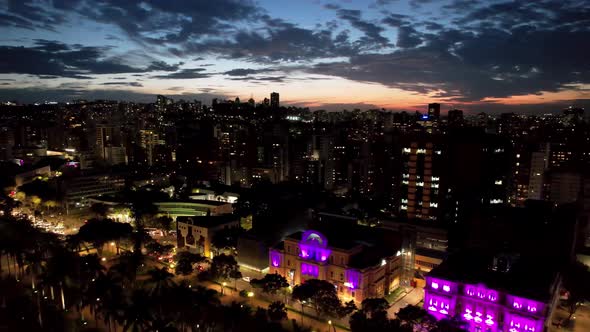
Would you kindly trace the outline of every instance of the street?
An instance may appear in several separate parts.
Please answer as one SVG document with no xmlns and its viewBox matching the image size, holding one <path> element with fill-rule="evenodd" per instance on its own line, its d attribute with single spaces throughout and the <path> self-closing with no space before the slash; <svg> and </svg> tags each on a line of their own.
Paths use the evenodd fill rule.
<svg viewBox="0 0 590 332">
<path fill-rule="evenodd" d="M 388 310 L 388 314 L 390 318 L 395 318 L 398 311 L 408 305 L 417 305 L 423 300 L 424 296 L 424 290 L 421 288 L 410 288 L 407 293 L 399 298 L 392 304 L 390 306 Z"/>
</svg>

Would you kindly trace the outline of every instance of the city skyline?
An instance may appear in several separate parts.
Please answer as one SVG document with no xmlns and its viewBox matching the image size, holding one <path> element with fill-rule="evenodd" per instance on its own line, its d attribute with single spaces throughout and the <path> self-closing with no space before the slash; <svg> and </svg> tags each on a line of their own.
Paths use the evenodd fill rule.
<svg viewBox="0 0 590 332">
<path fill-rule="evenodd" d="M 75 0 L 71 1 L 36 1 L 0 2 L 0 25 L 5 32 L 0 45 L 0 100 L 17 100 L 23 102 L 100 98 L 148 102 L 160 93 L 176 99 L 200 99 L 207 103 L 214 97 L 246 100 L 252 96 L 259 103 L 273 91 L 281 93 L 281 104 L 331 110 L 383 108 L 394 110 L 423 110 L 428 102 L 443 102 L 445 111 L 453 107 L 476 112 L 550 112 L 570 106 L 587 107 L 590 103 L 590 67 L 586 60 L 590 57 L 590 47 L 583 42 L 590 34 L 584 23 L 590 11 L 583 1 L 537 1 L 533 3 L 497 1 L 389 1 L 311 1 L 307 2 L 239 1 L 160 1 L 132 2 Z"/>
</svg>

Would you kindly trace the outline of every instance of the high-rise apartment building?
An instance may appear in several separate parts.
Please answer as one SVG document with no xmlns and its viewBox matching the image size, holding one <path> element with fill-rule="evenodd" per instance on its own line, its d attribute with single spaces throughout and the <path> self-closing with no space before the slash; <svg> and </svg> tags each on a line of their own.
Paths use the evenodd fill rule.
<svg viewBox="0 0 590 332">
<path fill-rule="evenodd" d="M 152 130 L 140 130 L 140 145 L 145 151 L 146 158 L 145 161 L 151 167 L 154 163 L 154 151 L 156 146 L 165 144 L 156 131 Z"/>
<path fill-rule="evenodd" d="M 443 151 L 441 147 L 430 140 L 412 140 L 403 149 L 402 160 L 403 164 L 402 169 L 401 190 L 400 213 L 406 215 L 408 219 L 437 220 L 440 215 L 443 194 L 441 186 L 441 180 Z"/>
<path fill-rule="evenodd" d="M 528 199 L 539 200 L 544 200 L 544 181 L 545 171 L 549 168 L 550 146 L 551 145 L 547 144 L 541 147 L 538 151 L 532 152 L 531 156 L 529 181 L 528 192 Z"/>
<path fill-rule="evenodd" d="M 464 115 L 462 110 L 454 109 L 448 111 L 448 122 L 449 126 L 460 126 L 463 124 L 464 120 Z"/>
<path fill-rule="evenodd" d="M 432 103 L 428 105 L 428 117 L 431 119 L 436 121 L 437 120 L 440 118 L 440 104 L 438 103 Z"/>
<path fill-rule="evenodd" d="M 100 124 L 96 126 L 96 153 L 99 158 L 105 159 L 106 153 L 106 149 L 112 142 L 114 135 L 115 128 L 111 125 L 105 124 Z"/>
<path fill-rule="evenodd" d="M 280 106 L 279 99 L 279 93 L 275 92 L 272 92 L 270 95 L 270 106 L 273 108 L 277 108 Z"/>
</svg>

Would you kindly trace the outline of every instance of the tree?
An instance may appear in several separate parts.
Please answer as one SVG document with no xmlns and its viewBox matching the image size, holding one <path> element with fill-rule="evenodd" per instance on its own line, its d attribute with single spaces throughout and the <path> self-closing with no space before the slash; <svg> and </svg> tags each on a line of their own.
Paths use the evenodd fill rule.
<svg viewBox="0 0 590 332">
<path fill-rule="evenodd" d="M 234 287 L 236 290 L 237 292 L 237 280 L 241 279 L 242 277 L 242 273 L 238 270 L 240 269 L 235 269 L 231 271 L 229 277 L 234 280 Z"/>
<path fill-rule="evenodd" d="M 184 261 L 180 261 L 175 264 L 175 274 L 178 275 L 187 276 L 193 273 L 194 271 L 193 265 L 188 261 L 186 260 L 182 260 Z"/>
<path fill-rule="evenodd" d="M 267 313 L 271 321 L 280 321 L 287 318 L 287 312 L 285 304 L 279 301 L 275 301 L 275 302 L 270 303 L 267 310 Z"/>
<path fill-rule="evenodd" d="M 437 320 L 424 309 L 418 306 L 410 305 L 400 309 L 397 314 L 397 318 L 402 322 L 411 326 L 425 331 L 429 331 L 435 327 Z"/>
<path fill-rule="evenodd" d="M 564 286 L 567 290 L 569 294 L 566 303 L 569 314 L 568 321 L 574 315 L 581 302 L 590 300 L 590 285 L 588 281 L 590 280 L 590 272 L 587 266 L 579 262 L 575 262 L 568 267 L 564 277 Z"/>
<path fill-rule="evenodd" d="M 349 325 L 352 332 L 356 332 L 369 331 L 368 326 L 368 319 L 365 313 L 361 310 L 359 310 L 352 314 L 349 320 Z"/>
<path fill-rule="evenodd" d="M 109 207 L 106 205 L 102 203 L 95 203 L 90 206 L 90 211 L 94 214 L 95 214 L 97 218 L 105 218 L 109 210 Z"/>
<path fill-rule="evenodd" d="M 269 294 L 274 295 L 285 290 L 289 287 L 289 283 L 288 283 L 286 278 L 277 273 L 272 274 L 267 274 L 261 279 L 252 279 L 250 283 L 253 287 L 257 288 L 261 288 L 263 292 Z"/>
<path fill-rule="evenodd" d="M 150 297 L 144 289 L 135 289 L 124 306 L 122 311 L 123 331 L 128 331 L 137 332 L 149 330 L 150 324 L 152 320 L 151 305 L 152 302 Z"/>
<path fill-rule="evenodd" d="M 146 281 L 146 285 L 148 285 L 150 289 L 149 295 L 155 295 L 160 296 L 165 290 L 170 288 L 175 285 L 173 279 L 174 275 L 168 271 L 166 267 L 161 268 L 155 268 L 148 271 L 148 278 Z"/>
<path fill-rule="evenodd" d="M 356 304 L 355 304 L 354 300 L 350 300 L 342 305 L 339 309 L 338 312 L 338 318 L 342 318 L 347 316 L 351 314 L 355 311 L 357 310 Z"/>
<path fill-rule="evenodd" d="M 386 311 L 389 306 L 389 304 L 387 300 L 383 298 L 368 298 L 364 300 L 363 300 L 361 304 L 361 310 L 370 317 L 372 317 L 377 313 Z"/>
<path fill-rule="evenodd" d="M 237 247 L 237 243 L 239 236 L 245 231 L 240 227 L 231 227 L 224 229 L 220 230 L 214 234 L 211 243 L 214 247 L 221 250 L 224 249 L 234 249 Z"/>
<path fill-rule="evenodd" d="M 91 219 L 81 227 L 78 232 L 74 237 L 73 240 L 81 241 L 91 243 L 93 244 L 99 254 L 102 255 L 102 249 L 105 243 L 112 241 L 115 241 L 117 246 L 117 252 L 119 247 L 118 242 L 124 238 L 130 238 L 132 233 L 132 227 L 128 224 L 115 222 L 109 219 Z"/>
<path fill-rule="evenodd" d="M 169 244 L 167 245 L 163 245 L 156 241 L 149 241 L 151 242 L 147 243 L 145 247 L 148 253 L 148 254 L 156 256 L 164 256 L 169 254 L 173 251 L 174 247 L 174 246 Z"/>
<path fill-rule="evenodd" d="M 235 271 L 239 271 L 239 267 L 234 257 L 229 255 L 221 254 L 222 255 L 215 256 L 212 261 L 210 269 L 211 274 L 214 279 L 223 280 L 230 279 L 232 275 L 235 275 Z"/>
<path fill-rule="evenodd" d="M 334 285 L 327 281 L 316 279 L 310 279 L 303 283 L 294 287 L 292 295 L 292 298 L 303 303 L 303 301 L 310 303 L 314 308 L 316 312 L 316 315 L 324 315 L 336 318 L 341 307 L 341 302 L 339 299 Z"/>
<path fill-rule="evenodd" d="M 176 254 L 174 258 L 176 262 L 175 273 L 178 275 L 182 275 L 186 276 L 191 274 L 194 271 L 193 266 L 194 264 L 199 263 L 205 261 L 205 259 L 203 256 L 186 251 L 181 251 Z"/>
<path fill-rule="evenodd" d="M 156 217 L 154 224 L 157 228 L 161 228 L 164 232 L 164 233 L 167 237 L 169 231 L 172 229 L 173 219 L 168 216 L 161 216 L 157 218 Z"/>
<path fill-rule="evenodd" d="M 463 321 L 457 317 L 449 318 L 442 319 L 436 322 L 436 326 L 428 331 L 430 332 L 463 332 L 467 331 L 467 322 Z"/>
</svg>

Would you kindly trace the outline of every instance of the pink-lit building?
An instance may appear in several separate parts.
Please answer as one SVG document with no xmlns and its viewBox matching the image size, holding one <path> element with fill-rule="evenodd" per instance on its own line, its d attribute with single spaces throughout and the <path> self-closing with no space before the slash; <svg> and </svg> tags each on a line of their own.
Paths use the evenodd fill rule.
<svg viewBox="0 0 590 332">
<path fill-rule="evenodd" d="M 401 270 L 401 257 L 396 254 L 399 248 L 394 248 L 394 244 L 387 250 L 380 250 L 362 243 L 335 238 L 333 242 L 329 244 L 327 237 L 318 231 L 310 230 L 290 235 L 279 245 L 269 250 L 269 273 L 277 273 L 285 277 L 291 285 L 296 285 L 311 279 L 317 279 L 326 280 L 334 284 L 341 299 L 348 301 L 353 300 L 360 303 L 364 298 L 375 297 L 382 297 L 398 287 Z"/>
<path fill-rule="evenodd" d="M 486 282 L 475 282 L 468 276 L 478 268 L 476 263 L 469 272 L 456 274 L 440 273 L 435 269 L 426 278 L 424 308 L 437 319 L 457 317 L 466 322 L 469 332 L 543 332 L 549 324 L 549 320 L 558 298 L 559 283 L 560 277 L 556 274 L 536 281 L 532 270 L 527 284 L 527 276 L 511 274 L 510 271 L 504 272 L 490 270 L 489 273 L 479 271 L 473 274 L 483 278 Z M 545 291 L 537 286 L 543 285 L 543 279 L 547 281 Z M 455 277 L 461 274 L 461 278 Z M 515 294 L 527 294 L 525 296 Z M 537 289 L 528 288 L 530 286 Z"/>
</svg>

